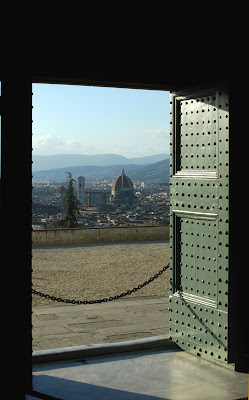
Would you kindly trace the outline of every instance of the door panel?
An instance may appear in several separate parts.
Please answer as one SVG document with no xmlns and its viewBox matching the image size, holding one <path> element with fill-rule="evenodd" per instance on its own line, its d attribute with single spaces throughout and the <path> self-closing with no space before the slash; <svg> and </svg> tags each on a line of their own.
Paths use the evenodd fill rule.
<svg viewBox="0 0 249 400">
<path fill-rule="evenodd" d="M 228 150 L 229 136 L 229 116 L 228 95 L 225 90 L 211 90 L 185 94 L 179 93 L 171 94 L 171 224 L 171 284 L 170 307 L 170 326 L 172 339 L 181 347 L 209 359 L 227 363 L 231 361 L 231 352 L 228 345 L 229 341 L 228 310 L 228 279 L 229 267 L 228 260 L 229 231 L 228 208 L 229 178 L 228 174 L 229 168 Z"/>
</svg>

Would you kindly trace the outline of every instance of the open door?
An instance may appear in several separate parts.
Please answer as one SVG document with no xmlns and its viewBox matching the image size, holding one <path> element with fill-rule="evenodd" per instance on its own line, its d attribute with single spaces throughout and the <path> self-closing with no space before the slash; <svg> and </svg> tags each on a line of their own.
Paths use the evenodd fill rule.
<svg viewBox="0 0 249 400">
<path fill-rule="evenodd" d="M 198 92 L 178 93 L 171 94 L 171 226 L 171 283 L 170 306 L 170 327 L 172 340 L 176 342 L 181 348 L 216 362 L 229 363 L 233 361 L 230 343 L 228 290 L 229 260 L 229 155 L 229 95 L 225 89 L 212 89 Z"/>
</svg>

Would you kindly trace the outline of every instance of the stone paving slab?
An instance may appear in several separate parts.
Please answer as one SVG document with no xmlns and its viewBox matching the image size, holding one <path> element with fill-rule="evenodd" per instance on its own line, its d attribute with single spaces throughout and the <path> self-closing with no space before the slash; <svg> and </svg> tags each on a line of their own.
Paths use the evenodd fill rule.
<svg viewBox="0 0 249 400">
<path fill-rule="evenodd" d="M 58 398 L 68 400 L 91 400 L 95 399 L 104 400 L 161 400 L 165 399 L 184 400 L 235 400 L 247 398 L 248 382 L 248 375 L 230 370 L 178 349 L 137 351 L 127 353 L 119 352 L 111 355 L 75 358 L 53 362 L 37 363 L 33 366 L 33 387 L 36 392 L 30 393 L 39 398 Z M 30 400 L 37 397 L 26 396 L 26 400 Z M 39 393 L 44 393 L 48 396 L 40 396 Z"/>
<path fill-rule="evenodd" d="M 138 339 L 165 334 L 169 334 L 168 311 L 168 296 L 152 297 L 147 297 L 124 299 L 106 303 L 87 305 L 62 305 L 58 304 L 46 306 L 39 306 L 33 307 L 32 324 L 33 350 L 40 350 L 92 344 L 104 343 Z"/>
</svg>

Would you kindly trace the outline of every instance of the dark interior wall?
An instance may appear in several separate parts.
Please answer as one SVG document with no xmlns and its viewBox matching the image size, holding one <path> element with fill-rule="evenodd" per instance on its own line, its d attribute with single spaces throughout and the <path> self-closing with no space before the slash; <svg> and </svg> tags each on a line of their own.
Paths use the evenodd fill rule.
<svg viewBox="0 0 249 400">
<path fill-rule="evenodd" d="M 2 316 L 1 320 L 2 326 L 2 361 L 1 366 L 2 370 L 3 385 L 8 385 L 7 392 L 13 391 L 13 398 L 18 398 L 19 392 L 31 384 L 31 367 L 30 363 L 31 345 L 31 294 L 29 289 L 31 282 L 31 146 L 32 119 L 31 110 L 31 83 L 29 77 L 25 76 L 25 71 L 9 69 L 2 81 L 2 121 L 1 188 L 1 272 Z"/>
<path fill-rule="evenodd" d="M 234 111 L 232 119 L 231 174 L 230 188 L 231 202 L 231 223 L 232 231 L 231 262 L 238 264 L 238 275 L 233 268 L 232 278 L 237 295 L 232 302 L 238 311 L 242 302 L 246 302 L 246 291 L 244 275 L 247 243 L 244 235 L 237 234 L 243 226 L 238 210 L 238 204 L 246 195 L 241 188 L 246 188 L 244 173 L 247 169 L 247 149 L 237 140 L 246 138 L 247 124 L 245 120 L 248 107 L 247 93 L 248 85 L 246 52 L 248 40 L 245 10 L 209 9 L 188 9 L 179 11 L 177 7 L 173 10 L 149 10 L 135 16 L 131 11 L 125 16 L 119 11 L 114 16 L 97 10 L 93 13 L 65 12 L 36 14 L 33 18 L 12 17 L 1 33 L 1 53 L 0 76 L 2 83 L 2 122 L 1 239 L 2 290 L 3 354 L 2 376 L 11 398 L 20 398 L 31 384 L 31 338 L 30 334 L 31 314 L 30 292 L 31 244 L 31 117 L 31 81 L 80 83 L 111 86 L 174 90 L 197 86 L 215 86 L 219 81 L 227 82 L 232 92 L 232 106 Z M 245 320 L 237 311 L 238 326 L 235 330 L 233 339 L 241 343 L 246 341 Z M 243 346 L 238 346 L 239 352 L 245 352 Z M 236 160 L 239 152 L 240 158 L 239 166 Z"/>
<path fill-rule="evenodd" d="M 248 223 L 248 203 L 245 196 L 247 179 L 246 176 L 248 169 L 248 149 L 247 145 L 248 129 L 247 117 L 249 106 L 249 99 L 247 95 L 249 88 L 249 81 L 247 77 L 240 77 L 238 73 L 237 78 L 230 82 L 230 110 L 229 123 L 230 129 L 229 180 L 229 259 L 229 286 L 230 290 L 229 295 L 229 308 L 232 319 L 231 324 L 231 335 L 234 346 L 234 358 L 237 363 L 237 368 L 243 371 L 248 371 L 249 367 L 249 355 L 248 332 L 247 326 L 248 320 L 248 252 L 247 253 L 248 243 L 247 227 Z"/>
</svg>

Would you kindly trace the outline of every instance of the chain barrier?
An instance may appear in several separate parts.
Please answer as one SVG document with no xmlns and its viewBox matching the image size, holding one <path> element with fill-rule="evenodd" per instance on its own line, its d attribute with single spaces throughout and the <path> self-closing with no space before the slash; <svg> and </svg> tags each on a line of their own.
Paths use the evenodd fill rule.
<svg viewBox="0 0 249 400">
<path fill-rule="evenodd" d="M 85 305 L 89 304 L 104 303 L 104 302 L 116 300 L 136 292 L 155 280 L 156 279 L 165 271 L 169 268 L 170 264 L 169 262 L 167 265 L 162 268 L 159 272 L 154 275 L 148 280 L 132 289 L 115 296 L 111 296 L 107 298 L 104 298 L 96 300 L 75 300 L 65 299 L 58 297 L 52 296 L 48 294 L 45 294 L 34 289 L 32 289 L 32 294 L 38 295 L 39 296 L 50 300 L 69 304 L 78 305 L 84 304 Z"/>
</svg>

